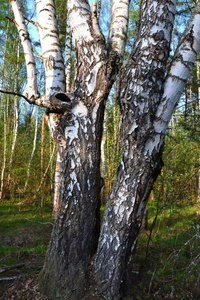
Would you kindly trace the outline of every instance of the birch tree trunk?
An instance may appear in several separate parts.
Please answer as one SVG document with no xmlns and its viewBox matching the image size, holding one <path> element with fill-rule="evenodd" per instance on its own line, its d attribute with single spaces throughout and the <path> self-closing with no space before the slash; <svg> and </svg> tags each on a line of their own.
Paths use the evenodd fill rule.
<svg viewBox="0 0 200 300">
<path fill-rule="evenodd" d="M 165 72 L 166 62 L 169 55 L 171 36 L 175 11 L 175 1 L 165 2 L 153 1 L 141 1 L 137 37 L 132 52 L 124 70 L 121 74 L 120 92 L 119 99 L 121 114 L 121 122 L 120 131 L 122 155 L 115 183 L 108 200 L 106 208 L 94 267 L 96 280 L 104 295 L 109 299 L 121 299 L 121 296 L 128 292 L 131 285 L 132 266 L 139 232 L 147 202 L 153 184 L 162 167 L 162 154 L 166 130 L 176 104 L 182 92 L 196 58 L 200 45 L 198 36 L 200 28 L 200 4 L 199 0 L 177 49 L 169 73 L 165 79 Z"/>
<path fill-rule="evenodd" d="M 71 29 L 74 40 L 76 57 L 75 74 L 73 96 L 73 107 L 70 113 L 59 116 L 58 122 L 62 125 L 55 128 L 53 134 L 58 145 L 58 149 L 60 158 L 60 180 L 59 207 L 44 267 L 42 272 L 40 281 L 43 292 L 50 294 L 53 299 L 56 296 L 61 299 L 80 299 L 84 289 L 86 277 L 86 272 L 97 247 L 97 243 L 99 234 L 100 212 L 100 151 L 104 105 L 104 101 L 107 97 L 113 82 L 112 76 L 116 73 L 118 67 L 117 63 L 112 65 L 119 56 L 111 49 L 111 54 L 107 56 L 103 37 L 98 26 L 95 7 L 93 7 L 93 16 L 90 15 L 90 8 L 86 1 L 68 1 L 69 20 L 71 25 Z"/>
<path fill-rule="evenodd" d="M 174 1 L 141 0 L 140 14 L 134 47 L 125 67 L 121 71 L 118 97 L 121 115 L 120 134 L 122 154 L 116 180 L 107 203 L 99 243 L 100 181 L 100 149 L 105 102 L 120 66 L 120 61 L 123 55 L 127 29 L 129 0 L 113 0 L 111 28 L 107 45 L 98 24 L 97 5 L 93 3 L 92 14 L 87 0 L 68 0 L 68 16 L 74 41 L 76 61 L 73 89 L 71 94 L 65 93 L 65 81 L 64 66 L 57 31 L 54 4 L 53 0 L 36 0 L 39 33 L 46 76 L 46 95 L 40 97 L 36 94 L 28 98 L 28 102 L 45 108 L 52 135 L 57 144 L 60 160 L 59 207 L 43 269 L 40 275 L 40 289 L 52 299 L 82 299 L 89 265 L 98 245 L 94 268 L 95 278 L 98 286 L 107 299 L 121 299 L 123 295 L 130 285 L 132 263 L 144 212 L 153 183 L 162 167 L 162 152 L 166 130 L 174 109 L 179 99 L 199 50 L 200 28 L 200 1 L 198 1 L 187 27 L 180 41 L 167 77 L 165 77 L 166 63 L 169 56 L 171 37 L 176 6 Z"/>
</svg>

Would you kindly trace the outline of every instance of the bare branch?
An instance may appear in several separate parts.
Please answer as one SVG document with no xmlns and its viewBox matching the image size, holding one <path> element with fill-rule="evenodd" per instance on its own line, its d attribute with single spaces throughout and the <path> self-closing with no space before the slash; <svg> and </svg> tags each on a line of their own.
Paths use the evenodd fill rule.
<svg viewBox="0 0 200 300">
<path fill-rule="evenodd" d="M 2 273 L 6 273 L 5 272 L 18 268 L 16 269 L 21 268 L 25 266 L 24 262 L 23 264 L 19 264 L 11 266 L 6 266 L 1 269 L 0 270 L 0 274 Z"/>
<path fill-rule="evenodd" d="M 51 111 L 59 113 L 63 113 L 70 110 L 73 106 L 73 99 L 71 95 L 67 93 L 61 92 L 54 93 L 53 95 L 43 96 L 36 98 L 30 98 L 30 99 L 23 95 L 22 94 L 10 91 L 8 91 L 0 90 L 1 93 L 3 93 L 18 96 L 23 98 L 30 104 L 36 105 L 42 107 L 49 109 Z"/>
<path fill-rule="evenodd" d="M 29 104 L 34 104 L 34 101 L 33 101 L 29 99 L 25 96 L 19 93 L 18 93 L 11 91 L 0 90 L 0 93 L 3 93 L 13 95 L 24 98 Z"/>
<path fill-rule="evenodd" d="M 32 20 L 28 18 L 24 17 L 26 21 L 27 20 L 30 24 L 31 23 L 36 26 L 37 26 L 37 23 Z"/>
<path fill-rule="evenodd" d="M 16 24 L 14 19 L 9 16 L 6 15 L 5 17 L 13 23 Z"/>
<path fill-rule="evenodd" d="M 43 96 L 39 98 L 34 100 L 34 104 L 48 109 L 52 112 L 59 113 L 64 113 L 67 111 L 71 110 L 73 106 L 73 99 L 71 95 L 67 93 L 62 92 L 58 92 L 51 95 Z"/>
</svg>

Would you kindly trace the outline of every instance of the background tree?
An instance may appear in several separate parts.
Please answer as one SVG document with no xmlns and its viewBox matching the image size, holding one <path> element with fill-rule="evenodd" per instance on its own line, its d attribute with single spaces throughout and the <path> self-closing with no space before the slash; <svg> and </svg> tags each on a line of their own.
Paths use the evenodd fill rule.
<svg viewBox="0 0 200 300">
<path fill-rule="evenodd" d="M 46 194 L 48 200 L 53 183 L 52 177 L 54 173 L 54 169 L 50 175 L 50 168 L 45 176 L 46 181 L 46 185 L 44 189 L 40 189 L 40 195 L 37 191 L 40 184 L 40 179 L 38 175 L 41 171 L 41 167 L 38 163 L 40 154 L 41 137 L 40 133 L 37 134 L 36 145 L 33 158 L 29 170 L 29 179 L 25 192 L 24 188 L 26 181 L 26 175 L 28 170 L 28 166 L 31 155 L 34 137 L 35 111 L 32 105 L 24 103 L 23 98 L 17 95 L 6 95 L 1 93 L 0 116 L 0 126 L 1 130 L 0 139 L 0 149 L 1 153 L 5 153 L 4 159 L 0 164 L 1 175 L 3 174 L 1 182 L 1 201 L 12 198 L 13 202 L 17 201 L 32 202 L 39 206 L 38 198 L 42 198 L 42 193 Z M 1 88 L 13 91 L 17 94 L 26 94 L 26 66 L 23 51 L 19 41 L 19 36 L 16 27 L 12 21 L 13 17 L 8 1 L 1 1 L 1 21 L 0 28 L 1 37 L 0 50 L 0 70 L 2 86 Z M 45 134 L 44 149 L 44 168 L 42 178 L 49 162 L 49 157 L 51 157 L 53 147 L 48 128 L 45 125 L 44 136 Z M 31 17 L 32 13 L 29 2 L 28 8 L 23 2 L 23 12 L 27 18 Z M 40 64 L 40 60 L 37 59 L 38 70 L 39 84 L 43 90 L 43 75 L 41 78 Z M 42 120 L 42 109 L 39 108 L 38 123 L 38 132 L 40 131 Z M 38 55 L 36 47 L 33 54 Z M 3 106 L 6 100 L 6 108 L 4 111 Z M 54 159 L 50 161 L 54 166 Z M 6 123 L 4 122 L 4 118 L 6 118 Z M 4 150 L 6 144 L 6 153 Z M 31 23 L 27 21 L 29 26 Z M 3 68 L 6 64 L 7 68 Z M 4 129 L 6 124 L 6 131 Z"/>
</svg>

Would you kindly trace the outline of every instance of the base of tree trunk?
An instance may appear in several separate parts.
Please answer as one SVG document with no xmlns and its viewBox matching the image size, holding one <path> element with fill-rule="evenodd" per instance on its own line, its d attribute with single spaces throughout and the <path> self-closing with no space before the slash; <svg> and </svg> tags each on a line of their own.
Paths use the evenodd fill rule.
<svg viewBox="0 0 200 300">
<path fill-rule="evenodd" d="M 67 270 L 60 272 L 59 268 L 55 266 L 54 272 L 52 272 L 52 264 L 50 270 L 48 269 L 47 264 L 45 264 L 39 276 L 39 289 L 42 293 L 46 295 L 52 300 L 58 299 L 63 300 L 73 300 L 82 299 L 84 294 L 84 290 L 87 282 L 85 273 L 86 266 L 77 266 L 77 268 L 73 270 Z"/>
</svg>

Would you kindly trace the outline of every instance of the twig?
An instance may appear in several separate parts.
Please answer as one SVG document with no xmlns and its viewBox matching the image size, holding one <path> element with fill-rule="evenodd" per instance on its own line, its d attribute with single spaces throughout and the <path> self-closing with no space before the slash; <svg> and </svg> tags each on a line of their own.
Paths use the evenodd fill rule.
<svg viewBox="0 0 200 300">
<path fill-rule="evenodd" d="M 53 226 L 53 223 L 49 222 L 45 222 L 45 223 L 37 221 L 30 220 L 26 218 L 25 217 L 26 220 L 32 222 L 41 224 L 45 225 L 49 224 Z"/>
<path fill-rule="evenodd" d="M 13 23 L 15 24 L 15 20 L 9 16 L 6 15 L 5 17 Z"/>
<path fill-rule="evenodd" d="M 35 22 L 32 20 L 26 17 L 24 17 L 26 21 L 27 20 L 30 24 L 31 23 L 36 26 L 36 22 Z"/>
<path fill-rule="evenodd" d="M 22 276 L 15 276 L 11 277 L 4 277 L 0 278 L 0 281 L 5 281 L 14 280 L 21 277 Z"/>
<path fill-rule="evenodd" d="M 9 254 L 0 259 L 0 261 L 1 261 L 8 257 L 9 256 L 11 255 Z"/>
<path fill-rule="evenodd" d="M 9 94 L 21 97 L 25 99 L 25 100 L 31 104 L 33 104 L 33 102 L 25 96 L 19 93 L 14 92 L 12 91 L 8 91 L 0 90 L 1 93 Z"/>
<path fill-rule="evenodd" d="M 0 269 L 0 274 L 8 271 L 13 270 L 11 269 L 21 268 L 25 266 L 24 262 L 23 264 L 20 264 L 12 266 L 5 266 L 4 268 Z"/>
</svg>

